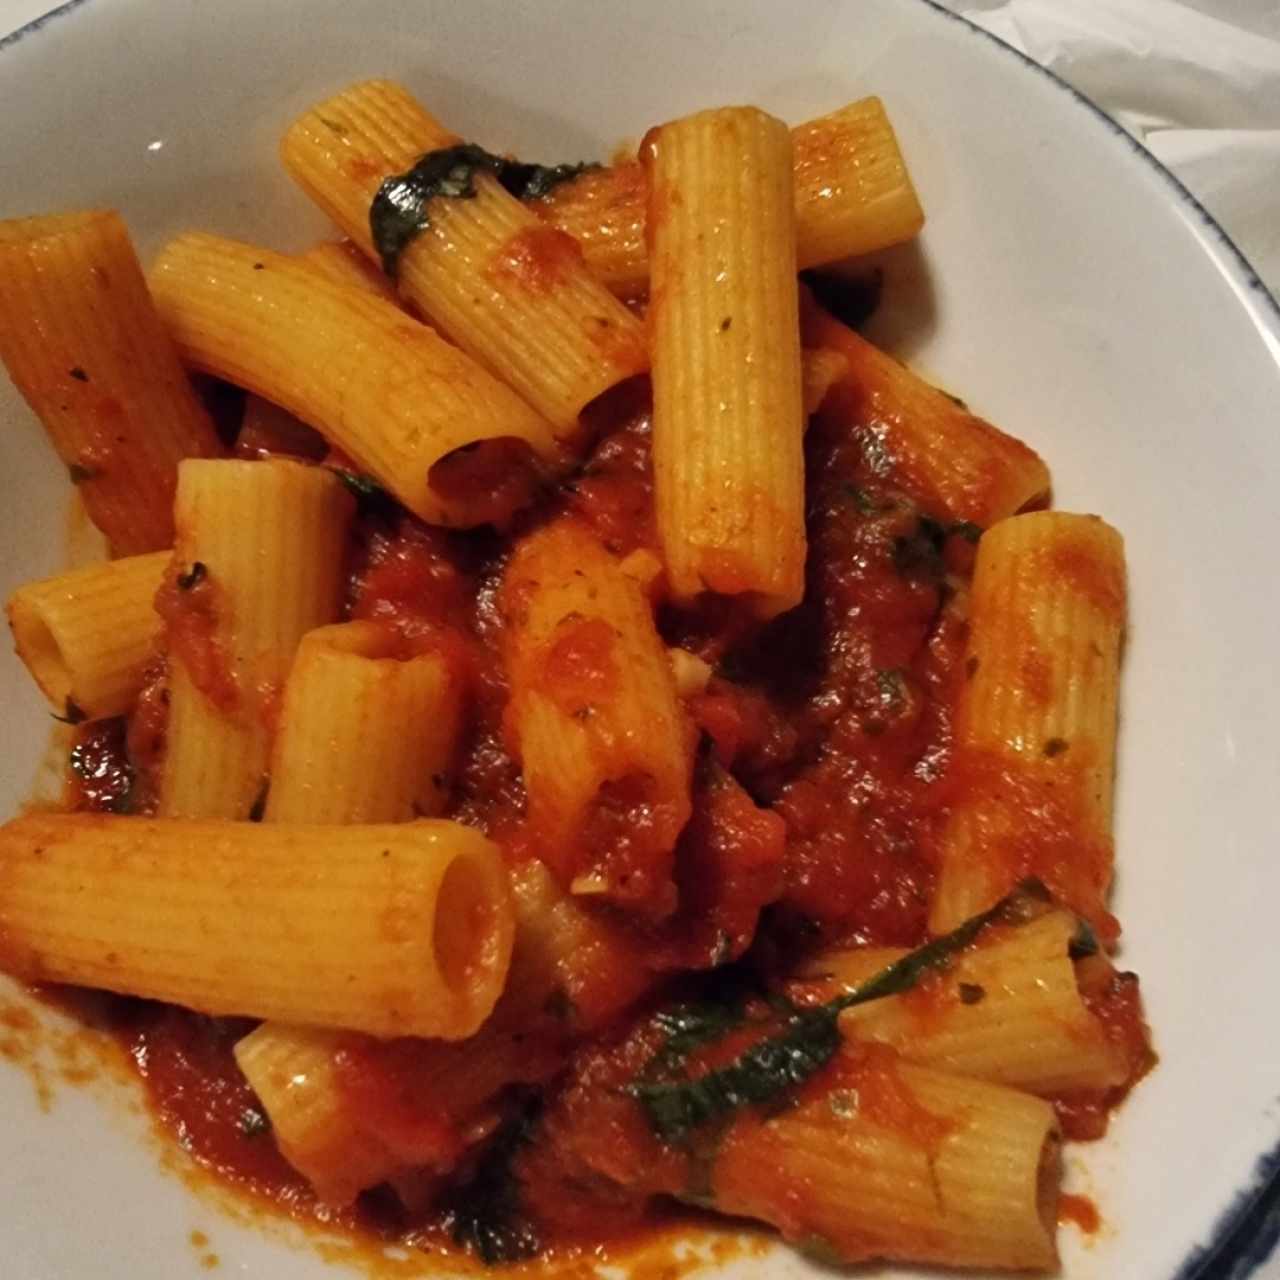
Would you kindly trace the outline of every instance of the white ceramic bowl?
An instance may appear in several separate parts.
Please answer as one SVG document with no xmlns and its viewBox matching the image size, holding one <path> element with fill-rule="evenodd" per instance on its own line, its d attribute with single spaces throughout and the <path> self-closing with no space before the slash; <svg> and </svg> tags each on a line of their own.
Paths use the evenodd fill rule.
<svg viewBox="0 0 1280 1280">
<path fill-rule="evenodd" d="M 323 227 L 275 163 L 276 138 L 296 110 L 347 81 L 376 73 L 403 78 L 454 127 L 494 148 L 552 160 L 606 154 L 614 141 L 695 107 L 747 99 L 796 121 L 871 91 L 887 100 L 930 218 L 918 250 L 894 257 L 879 335 L 1050 460 L 1059 506 L 1105 513 L 1127 536 L 1134 612 L 1124 691 L 1117 910 L 1126 927 L 1123 961 L 1140 972 L 1162 1062 L 1119 1115 L 1106 1143 L 1071 1153 L 1071 1182 L 1100 1201 L 1107 1228 L 1089 1248 L 1064 1230 L 1065 1271 L 1072 1279 L 1171 1280 L 1249 1192 L 1280 1133 L 1280 1035 L 1270 981 L 1280 969 L 1275 801 L 1280 765 L 1273 555 L 1280 544 L 1280 314 L 1233 248 L 1192 199 L 1125 137 L 1061 84 L 924 0 L 649 0 L 644 5 L 568 0 L 516 5 L 499 0 L 227 0 L 206 4 L 135 0 L 79 0 L 0 46 L 0 209 L 7 215 L 95 203 L 120 206 L 145 250 L 188 225 L 294 247 Z M 50 1115 L 40 1115 L 28 1080 L 0 1064 L 0 1270 L 18 1280 L 95 1276 L 154 1280 L 206 1275 L 188 1234 L 204 1230 L 228 1273 L 285 1280 L 329 1274 L 315 1257 L 224 1218 L 159 1169 L 155 1149 L 138 1144 L 139 1117 L 65 1089 Z M 66 479 L 8 385 L 0 388 L 3 589 L 59 564 Z M 10 811 L 27 793 L 48 721 L 16 660 L 0 661 L 5 733 L 0 752 L 0 802 Z M 798 1275 L 806 1266 L 786 1253 L 743 1267 Z"/>
</svg>

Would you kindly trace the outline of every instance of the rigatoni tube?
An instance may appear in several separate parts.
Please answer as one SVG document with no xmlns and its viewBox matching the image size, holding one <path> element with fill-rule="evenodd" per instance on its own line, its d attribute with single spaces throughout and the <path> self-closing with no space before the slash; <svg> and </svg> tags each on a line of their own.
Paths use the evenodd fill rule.
<svg viewBox="0 0 1280 1280">
<path fill-rule="evenodd" d="M 398 304 L 398 299 L 394 286 L 381 270 L 352 243 L 345 241 L 321 241 L 299 255 L 298 259 L 334 283 L 353 287 Z"/>
<path fill-rule="evenodd" d="M 880 250 L 914 237 L 923 225 L 924 217 L 892 127 L 880 99 L 870 96 L 792 129 L 797 263 L 802 269 Z M 593 273 L 621 297 L 637 297 L 649 290 L 650 270 L 646 237 L 646 180 L 640 164 L 630 162 L 587 172 L 529 204 L 536 214 L 576 238 Z"/>
<path fill-rule="evenodd" d="M 461 695 L 456 674 L 443 654 L 415 646 L 391 628 L 363 620 L 318 628 L 302 638 L 286 683 L 272 759 L 266 820 L 286 822 L 398 822 L 439 813 L 447 800 L 447 778 L 460 721 Z"/>
<path fill-rule="evenodd" d="M 473 198 L 455 199 L 437 195 L 428 200 L 426 221 L 400 253 L 396 273 L 402 295 L 473 357 L 509 385 L 552 424 L 559 438 L 570 446 L 579 438 L 579 413 L 591 401 L 623 379 L 646 370 L 647 356 L 641 324 L 589 271 L 575 239 L 545 225 L 486 171 L 475 171 Z M 280 147 L 286 169 L 349 238 L 376 259 L 370 223 L 371 205 L 385 179 L 409 171 L 425 153 L 456 145 L 460 140 L 429 115 L 404 87 L 388 80 L 359 83 L 315 106 L 290 127 Z"/>
<path fill-rule="evenodd" d="M 402 1171 L 403 1163 L 364 1123 L 348 1104 L 340 1085 L 338 1056 L 349 1034 L 328 1029 L 265 1022 L 235 1044 L 235 1060 L 270 1119 L 272 1137 L 284 1158 L 307 1179 L 322 1202 L 335 1205 L 349 1204 L 362 1191 Z"/>
<path fill-rule="evenodd" d="M 325 469 L 288 461 L 189 461 L 181 464 L 175 510 L 177 533 L 173 563 L 159 601 L 166 618 L 170 681 L 170 710 L 158 812 L 167 817 L 247 819 L 263 788 L 279 699 L 298 643 L 306 632 L 337 619 L 342 602 L 344 549 L 354 502 L 339 479 Z"/>
<path fill-rule="evenodd" d="M 939 879 L 930 919 L 930 929 L 940 933 L 991 904 L 1024 876 L 1038 875 L 1060 900 L 1088 918 L 1106 941 L 1114 941 L 1118 926 L 1105 907 L 1113 866 L 1111 815 L 1115 758 L 1119 664 L 1126 609 L 1125 565 L 1121 535 L 1097 517 L 1038 511 L 1001 521 L 986 532 L 979 543 L 970 602 L 970 631 L 965 660 L 966 679 L 958 703 L 951 775 L 956 799 L 941 839 Z"/>
<path fill-rule="evenodd" d="M 189 233 L 168 244 L 153 268 L 152 283 L 158 305 L 188 365 L 229 380 L 278 404 L 317 430 L 425 521 L 462 526 L 503 521 L 531 495 L 533 456 L 553 460 L 559 455 L 550 427 L 513 392 L 451 344 L 393 304 L 368 291 L 334 283 L 313 267 L 290 257 L 219 237 Z"/>
<path fill-rule="evenodd" d="M 927 382 L 823 310 L 803 290 L 801 312 L 805 351 L 831 351 L 845 362 L 823 396 L 823 410 L 841 430 L 861 433 L 891 479 L 921 497 L 925 509 L 984 528 L 1047 496 L 1050 484 L 1049 469 L 1033 449 L 970 412 L 963 404 Z"/>
<path fill-rule="evenodd" d="M 650 131 L 641 150 L 648 181 L 648 225 L 652 278 L 650 321 L 652 340 L 654 504 L 670 588 L 677 599 L 686 600 L 704 591 L 749 596 L 762 616 L 770 616 L 795 606 L 803 595 L 805 554 L 802 383 L 798 322 L 791 145 L 786 126 L 752 107 L 704 112 Z"/>
<path fill-rule="evenodd" d="M 71 983 L 167 1001 L 215 1015 L 243 1015 L 363 1031 L 376 1036 L 468 1037 L 484 1022 L 502 988 L 511 949 L 512 917 L 505 872 L 498 849 L 474 830 L 445 821 L 360 827 L 180 821 L 147 818 L 49 814 L 22 817 L 0 828 L 0 969 L 24 980 Z"/>
<path fill-rule="evenodd" d="M 690 812 L 693 732 L 677 696 L 673 673 L 644 594 L 584 524 L 564 519 L 527 537 L 518 546 L 502 578 L 500 603 L 508 623 L 505 657 L 512 689 L 506 724 L 524 773 L 529 817 L 540 857 L 574 893 L 602 896 L 659 915 L 675 906 L 671 874 L 674 843 Z"/>
<path fill-rule="evenodd" d="M 740 1120 L 722 1142 L 709 1169 L 710 1201 L 719 1211 L 763 1220 L 823 1256 L 847 1264 L 876 1259 L 1002 1269 L 1050 1269 L 1056 1264 L 1055 1229 L 1059 1144 L 1053 1109 L 1047 1102 L 1006 1088 L 905 1063 L 889 1051 L 876 1046 L 848 1051 L 796 1105 L 775 1115 Z"/>
<path fill-rule="evenodd" d="M 349 1033 L 265 1023 L 235 1045 L 236 1060 L 271 1119 L 273 1135 L 283 1154 L 328 1204 L 347 1204 L 366 1188 L 425 1168 L 437 1176 L 451 1171 L 491 1129 L 501 1113 L 497 1097 L 510 1083 L 546 1081 L 564 1066 L 564 1058 L 553 1042 L 526 1031 L 495 1026 L 493 1019 L 466 1040 L 403 1038 L 384 1042 Z M 384 1105 L 368 1105 L 372 1096 Z"/>
<path fill-rule="evenodd" d="M 1116 1086 L 1126 1078 L 1126 1064 L 1082 996 L 1069 950 L 1080 925 L 1071 913 L 1055 911 L 1020 926 L 997 928 L 960 955 L 950 969 L 935 973 L 912 991 L 846 1009 L 839 1019 L 842 1033 L 849 1041 L 889 1044 L 909 1061 L 1046 1095 Z M 853 989 L 905 953 L 875 947 L 818 956 L 807 968 L 843 989 Z"/>
<path fill-rule="evenodd" d="M 6 607 L 17 653 L 57 713 L 94 719 L 120 715 L 129 710 L 142 684 L 144 670 L 162 627 L 154 601 L 172 554 L 166 551 L 103 562 L 22 586 L 11 595 Z"/>
<path fill-rule="evenodd" d="M 184 457 L 219 455 L 222 451 L 214 426 L 196 397 L 155 308 L 125 224 L 114 211 L 95 211 L 0 221 L 0 355 L 16 386 L 44 425 L 54 447 L 78 488 L 88 513 L 118 556 L 167 549 L 173 542 L 172 508 L 177 464 Z"/>
</svg>

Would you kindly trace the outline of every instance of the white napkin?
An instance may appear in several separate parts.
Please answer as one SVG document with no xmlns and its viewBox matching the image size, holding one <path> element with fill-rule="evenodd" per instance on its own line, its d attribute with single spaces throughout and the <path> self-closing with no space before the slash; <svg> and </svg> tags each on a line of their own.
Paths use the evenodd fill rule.
<svg viewBox="0 0 1280 1280">
<path fill-rule="evenodd" d="M 1280 4 L 1275 0 L 941 0 L 946 6 L 1016 47 L 1069 82 L 1117 120 L 1177 174 L 1226 229 L 1273 292 L 1280 296 Z"/>
</svg>

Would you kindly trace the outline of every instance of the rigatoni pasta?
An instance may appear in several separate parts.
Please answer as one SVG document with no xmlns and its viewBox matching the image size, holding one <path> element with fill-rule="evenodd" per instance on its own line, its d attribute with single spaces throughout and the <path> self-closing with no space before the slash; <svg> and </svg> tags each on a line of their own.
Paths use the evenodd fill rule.
<svg viewBox="0 0 1280 1280">
<path fill-rule="evenodd" d="M 0 221 L 0 356 L 15 384 L 41 420 L 93 520 L 118 556 L 168 549 L 173 540 L 172 503 L 178 462 L 185 457 L 213 457 L 223 452 L 211 420 L 198 401 L 149 296 L 140 265 L 122 219 L 109 210 Z"/>
<path fill-rule="evenodd" d="M 399 302 L 394 286 L 378 268 L 349 241 L 321 241 L 299 255 L 300 260 L 320 273 L 331 282 L 363 290 L 394 303 Z"/>
<path fill-rule="evenodd" d="M 552 1043 L 490 1023 L 463 1040 L 398 1039 L 384 1043 L 349 1033 L 264 1023 L 235 1045 L 235 1059 L 269 1115 L 275 1140 L 290 1163 L 306 1177 L 325 1204 L 344 1206 L 369 1187 L 427 1171 L 430 1177 L 441 1178 L 463 1161 L 501 1112 L 498 1095 L 511 1084 L 545 1082 L 561 1068 L 561 1054 Z M 395 1090 L 396 1107 L 380 1111 L 368 1106 L 368 1094 Z"/>
<path fill-rule="evenodd" d="M 802 311 L 805 348 L 837 352 L 845 361 L 843 375 L 836 380 L 826 404 L 834 419 L 854 424 L 905 487 L 919 494 L 928 508 L 982 529 L 1045 498 L 1050 488 L 1048 467 L 1031 448 L 971 413 L 964 404 L 922 380 L 919 376 L 806 299 Z"/>
<path fill-rule="evenodd" d="M 235 1060 L 269 1117 L 275 1143 L 292 1166 L 304 1175 L 324 1203 L 348 1205 L 363 1190 L 399 1173 L 403 1164 L 379 1137 L 361 1124 L 357 1112 L 346 1104 L 339 1079 L 338 1057 L 347 1037 L 327 1028 L 295 1027 L 265 1022 L 235 1044 Z"/>
<path fill-rule="evenodd" d="M 512 683 L 509 723 L 529 798 L 529 816 L 541 842 L 541 856 L 573 893 L 603 897 L 663 914 L 674 906 L 671 867 L 676 838 L 688 817 L 693 745 L 691 727 L 677 701 L 672 671 L 642 591 L 583 525 L 565 520 L 533 534 L 519 546 L 502 579 L 502 602 L 511 632 L 506 656 Z M 645 823 L 628 838 L 628 827 L 641 812 Z"/>
<path fill-rule="evenodd" d="M 1047 1103 L 1010 1089 L 906 1064 L 887 1051 L 853 1051 L 824 1093 L 776 1116 L 745 1122 L 730 1132 L 715 1155 L 710 1172 L 710 1201 L 722 1211 L 771 1222 L 787 1236 L 842 1264 L 892 1256 L 928 1263 L 1003 1269 L 1051 1269 L 1055 1264 L 1058 1138 L 1053 1110 Z"/>
<path fill-rule="evenodd" d="M 314 427 L 424 520 L 463 525 L 505 520 L 529 498 L 531 461 L 554 454 L 555 444 L 548 425 L 512 393 L 446 341 L 390 303 L 363 290 L 333 284 L 311 268 L 282 255 L 221 238 L 191 234 L 170 243 L 151 274 L 157 303 L 186 362 L 263 395 Z M 497 469 L 506 483 L 495 487 L 485 485 L 486 472 Z"/>
<path fill-rule="evenodd" d="M 543 225 L 485 169 L 459 155 L 465 199 L 434 198 L 428 219 L 412 213 L 413 232 L 394 257 L 394 271 L 402 294 L 472 356 L 509 384 L 553 426 L 568 448 L 577 442 L 581 410 L 612 386 L 648 367 L 640 323 L 591 276 L 575 239 Z M 460 140 L 431 117 L 402 86 L 388 80 L 359 83 L 315 106 L 291 126 L 281 146 L 287 170 L 350 239 L 371 254 L 381 252 L 371 236 L 370 206 L 385 180 L 399 179 L 389 218 L 419 199 L 410 172 L 426 154 L 457 146 Z"/>
<path fill-rule="evenodd" d="M 955 770 L 967 785 L 954 805 L 942 839 L 939 884 L 930 919 L 933 930 L 944 930 L 995 900 L 1023 875 L 1036 874 L 1110 939 L 1116 927 L 1105 906 L 1114 863 L 1111 829 L 1119 665 L 1127 599 L 1121 535 L 1097 517 L 1038 511 L 1000 522 L 982 537 L 975 567 L 964 683 L 957 710 Z"/>
<path fill-rule="evenodd" d="M 373 622 L 350 622 L 312 630 L 301 639 L 284 689 L 273 752 L 265 816 L 268 821 L 349 823 L 402 821 L 439 814 L 447 804 L 449 775 L 462 713 L 462 690 L 445 654 L 410 642 L 393 630 Z"/>
<path fill-rule="evenodd" d="M 790 138 L 782 123 L 752 108 L 704 112 L 649 132 L 641 151 L 649 188 L 647 233 L 652 252 L 650 321 L 653 347 L 654 431 L 654 504 L 670 589 L 685 601 L 704 591 L 749 595 L 765 617 L 793 608 L 803 594 L 805 552 L 802 400 Z"/>
<path fill-rule="evenodd" d="M 172 555 L 167 551 L 108 561 L 22 586 L 9 597 L 6 609 L 17 652 L 56 712 L 72 720 L 117 716 L 129 710 L 142 685 L 144 670 L 162 626 L 153 603 Z"/>
<path fill-rule="evenodd" d="M 167 748 L 161 777 L 159 812 L 164 817 L 245 819 L 263 793 L 279 698 L 298 643 L 306 632 L 337 619 L 341 605 L 343 548 L 354 504 L 340 481 L 328 471 L 288 461 L 243 462 L 189 461 L 181 466 L 175 510 L 178 535 L 163 601 L 169 669 Z"/>
<path fill-rule="evenodd" d="M 871 96 L 791 129 L 794 171 L 796 255 L 802 269 L 877 251 L 911 239 L 923 226 L 923 214 L 891 124 L 880 99 Z M 586 172 L 529 203 L 536 214 L 576 238 L 593 273 L 622 297 L 637 297 L 647 292 L 650 283 L 646 223 L 646 180 L 639 162 L 628 161 L 607 168 Z"/>
<path fill-rule="evenodd" d="M 1087 1089 L 1104 1090 L 1122 1083 L 1127 1067 L 1100 1020 L 1087 1008 L 1069 952 L 1081 926 L 1074 916 L 1058 910 L 1014 929 L 961 954 L 950 969 L 910 992 L 850 1008 L 840 1016 L 842 1034 L 852 1043 L 884 1043 L 912 1062 L 1049 1096 Z M 904 954 L 873 948 L 817 956 L 809 967 L 812 974 L 852 990 Z"/>
<path fill-rule="evenodd" d="M 457 824 L 444 822 L 356 827 L 171 821 L 144 818 L 50 814 L 15 819 L 0 829 L 0 959 L 5 970 L 31 981 L 77 983 L 186 1005 L 210 1013 L 272 1017 L 294 1023 L 348 1028 L 382 1036 L 413 1034 L 460 1038 L 473 1033 L 491 1010 L 504 979 L 513 936 L 510 902 L 498 852 L 484 837 Z"/>
</svg>

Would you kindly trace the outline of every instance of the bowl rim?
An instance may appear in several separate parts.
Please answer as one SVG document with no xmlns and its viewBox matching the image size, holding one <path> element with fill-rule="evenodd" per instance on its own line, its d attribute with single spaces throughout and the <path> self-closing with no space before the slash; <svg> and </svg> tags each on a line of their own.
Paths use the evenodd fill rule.
<svg viewBox="0 0 1280 1280">
<path fill-rule="evenodd" d="M 915 0 L 945 19 L 950 20 L 1059 89 L 1092 117 L 1136 161 L 1159 176 L 1199 244 L 1230 283 L 1242 307 L 1248 313 L 1273 360 L 1280 366 L 1280 303 L 1226 229 L 1172 170 L 1096 103 L 1049 67 L 1042 65 L 1011 44 L 935 0 Z M 1202 1242 L 1190 1250 L 1170 1280 L 1249 1280 L 1271 1258 L 1280 1240 L 1280 1140 L 1275 1140 L 1255 1156 L 1252 1170 L 1228 1203 L 1221 1208 Z"/>
<path fill-rule="evenodd" d="M 1274 295 L 1231 235 L 1176 174 L 1100 106 L 1052 69 L 1034 60 L 1023 51 L 936 0 L 912 0 L 916 4 L 986 42 L 989 48 L 1021 65 L 1023 69 L 1057 88 L 1090 116 L 1136 162 L 1158 177 L 1200 246 L 1228 282 L 1273 360 L 1280 367 L 1280 297 Z M 1192 1248 L 1170 1280 L 1248 1280 L 1269 1260 L 1280 1241 L 1280 1140 L 1257 1155 L 1247 1181 L 1237 1190 L 1229 1204 L 1221 1208 L 1203 1243 Z M 89 7 L 91 0 L 64 0 L 0 38 L 0 56 L 8 53 L 57 21 Z"/>
</svg>

